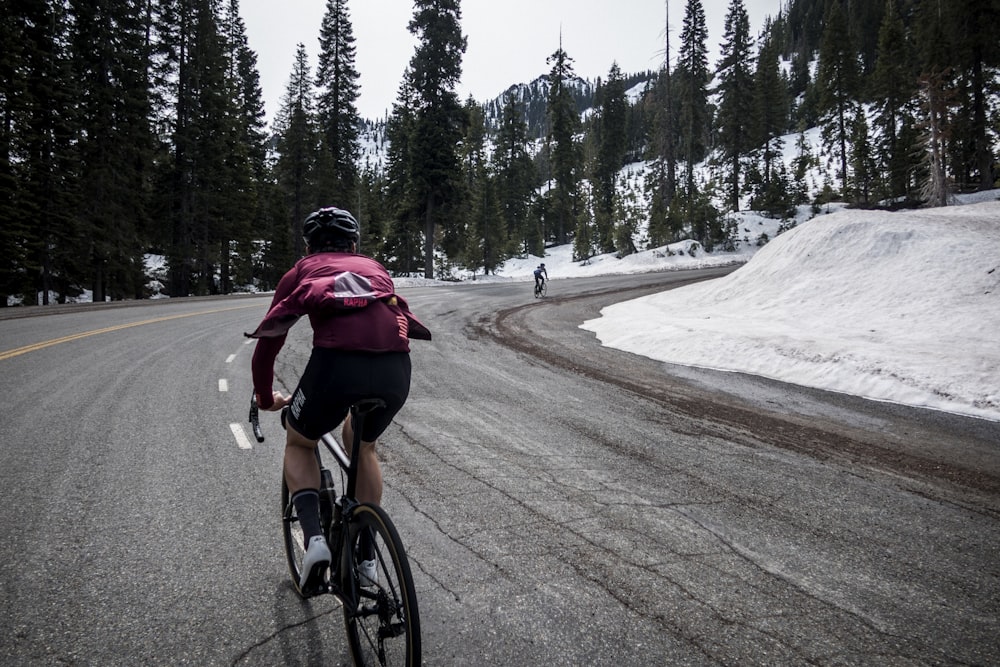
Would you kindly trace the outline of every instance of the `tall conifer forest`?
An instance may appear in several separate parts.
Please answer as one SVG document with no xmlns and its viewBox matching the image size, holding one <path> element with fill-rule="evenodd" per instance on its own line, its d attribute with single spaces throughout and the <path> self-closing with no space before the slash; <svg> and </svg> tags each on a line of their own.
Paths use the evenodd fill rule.
<svg viewBox="0 0 1000 667">
<path fill-rule="evenodd" d="M 1000 133 L 1000 0 L 789 0 L 753 35 L 743 0 L 729 0 L 721 44 L 708 42 L 703 0 L 683 0 L 684 23 L 664 28 L 668 58 L 657 71 L 623 72 L 614 61 L 595 82 L 575 74 L 573 56 L 556 41 L 535 82 L 516 82 L 492 100 L 458 99 L 465 48 L 460 0 L 415 0 L 410 25 L 417 44 L 385 119 L 361 119 L 356 104 L 360 89 L 349 0 L 327 0 L 314 63 L 300 44 L 280 105 L 267 124 L 255 53 L 249 46 L 238 0 L 0 0 L 0 307 L 70 300 L 87 291 L 95 301 L 138 299 L 150 296 L 145 257 L 164 258 L 163 292 L 175 297 L 270 289 L 304 251 L 300 231 L 302 218 L 319 206 L 338 205 L 353 211 L 362 224 L 362 249 L 398 274 L 448 278 L 456 270 L 494 272 L 508 258 L 542 253 L 547 245 L 572 243 L 574 258 L 637 252 L 637 229 L 651 247 L 690 237 L 710 252 L 732 248 L 735 234 L 726 214 L 746 207 L 784 218 L 797 206 L 835 200 L 859 207 L 894 208 L 947 205 L 951 193 L 998 188 Z M 642 161 L 642 182 L 625 183 L 623 166 Z M 819 187 L 806 187 L 804 176 L 810 168 L 824 174 Z M 821 149 L 812 151 L 803 139 L 807 131 L 819 132 Z M 380 160 L 363 157 L 362 145 L 379 145 Z"/>
</svg>

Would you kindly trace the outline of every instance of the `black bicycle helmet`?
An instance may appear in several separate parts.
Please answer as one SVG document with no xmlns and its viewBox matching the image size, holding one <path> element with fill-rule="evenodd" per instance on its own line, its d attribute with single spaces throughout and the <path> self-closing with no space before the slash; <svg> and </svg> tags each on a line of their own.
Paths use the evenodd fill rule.
<svg viewBox="0 0 1000 667">
<path fill-rule="evenodd" d="M 326 246 L 344 246 L 350 243 L 358 243 L 360 239 L 360 228 L 358 223 L 349 211 L 334 207 L 325 207 L 310 214 L 303 223 L 303 240 L 311 249 L 316 250 Z"/>
</svg>

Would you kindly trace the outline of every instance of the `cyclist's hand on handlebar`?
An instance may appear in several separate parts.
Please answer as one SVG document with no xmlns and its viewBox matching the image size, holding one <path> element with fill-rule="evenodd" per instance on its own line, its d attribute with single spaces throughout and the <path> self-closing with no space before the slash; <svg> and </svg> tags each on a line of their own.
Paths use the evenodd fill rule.
<svg viewBox="0 0 1000 667">
<path fill-rule="evenodd" d="M 255 395 L 255 396 L 259 409 L 274 412 L 279 411 L 291 402 L 291 397 L 282 395 L 279 391 L 272 392 L 273 402 L 270 406 L 264 408 L 261 403 L 261 399 L 260 395 Z"/>
</svg>

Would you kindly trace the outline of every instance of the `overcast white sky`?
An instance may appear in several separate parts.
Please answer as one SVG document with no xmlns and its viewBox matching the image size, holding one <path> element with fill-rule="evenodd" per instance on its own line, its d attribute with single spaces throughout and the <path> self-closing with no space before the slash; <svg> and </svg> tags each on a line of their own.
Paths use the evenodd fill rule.
<svg viewBox="0 0 1000 667">
<path fill-rule="evenodd" d="M 667 0 L 464 0 L 461 4 L 463 33 L 469 42 L 463 61 L 463 80 L 457 92 L 463 100 L 470 95 L 480 102 L 496 97 L 512 84 L 528 82 L 549 70 L 546 60 L 558 47 L 561 28 L 564 47 L 578 75 L 591 80 L 605 76 L 615 61 L 626 74 L 657 68 L 663 63 Z M 406 29 L 414 10 L 410 0 L 351 0 L 348 4 L 356 42 L 356 66 L 360 74 L 361 92 L 357 107 L 364 118 L 381 118 L 394 102 L 403 73 L 414 51 L 415 39 Z M 256 52 L 268 118 L 272 119 L 284 94 L 299 43 L 305 44 L 314 73 L 317 59 L 319 27 L 326 8 L 326 0 L 241 0 L 240 6 L 246 25 L 250 47 Z M 703 0 L 709 32 L 709 57 L 713 62 L 717 57 L 729 0 Z M 754 33 L 760 30 L 766 17 L 778 14 L 783 0 L 744 0 Z M 669 0 L 672 51 L 676 52 L 687 0 Z"/>
</svg>

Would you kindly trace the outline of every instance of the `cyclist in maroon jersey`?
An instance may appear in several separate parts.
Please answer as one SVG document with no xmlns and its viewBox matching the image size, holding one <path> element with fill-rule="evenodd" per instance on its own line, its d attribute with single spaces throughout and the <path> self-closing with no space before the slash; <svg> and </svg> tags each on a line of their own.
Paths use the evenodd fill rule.
<svg viewBox="0 0 1000 667">
<path fill-rule="evenodd" d="M 376 442 L 407 399 L 410 382 L 409 338 L 430 340 L 432 334 L 413 316 L 403 298 L 395 294 L 392 279 L 380 262 L 357 253 L 360 236 L 358 223 L 348 211 L 330 206 L 311 213 L 302 224 L 307 254 L 281 278 L 266 316 L 250 337 L 258 339 L 252 363 L 255 398 L 260 409 L 274 411 L 289 405 L 284 463 L 284 476 L 301 525 L 307 549 L 303 562 L 301 588 L 312 587 L 329 564 L 331 556 L 320 526 L 319 503 L 320 472 L 315 450 L 320 437 L 343 423 L 343 443 L 354 441 L 349 415 L 350 406 L 360 398 L 380 397 L 387 406 L 370 414 L 365 420 L 358 470 L 356 498 L 361 502 L 381 503 L 382 474 L 375 450 Z M 313 331 L 313 350 L 295 392 L 289 397 L 273 390 L 274 363 L 289 330 L 304 315 L 308 315 Z M 375 563 L 361 563 L 373 572 Z"/>
</svg>

